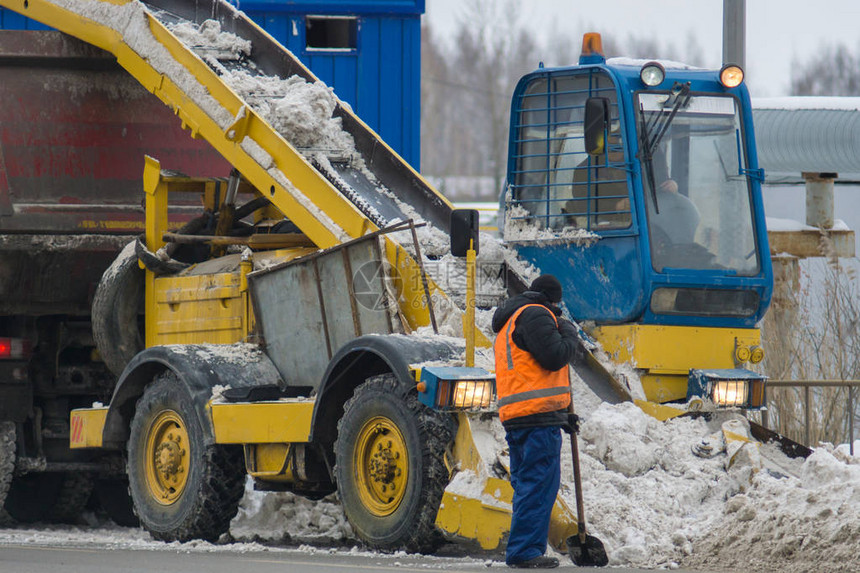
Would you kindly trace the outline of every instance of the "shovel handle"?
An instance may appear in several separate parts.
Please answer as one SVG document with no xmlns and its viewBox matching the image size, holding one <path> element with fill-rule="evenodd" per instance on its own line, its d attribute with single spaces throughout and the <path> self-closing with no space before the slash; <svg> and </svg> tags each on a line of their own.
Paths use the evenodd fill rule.
<svg viewBox="0 0 860 573">
<path fill-rule="evenodd" d="M 586 526 L 581 474 L 577 437 L 575 432 L 570 433 L 571 450 L 573 466 L 576 503 L 578 526 L 578 534 L 580 541 L 583 545 L 586 543 Z M 570 392 L 570 399 L 569 412 L 575 415 L 573 400 L 573 390 L 571 385 Z"/>
</svg>

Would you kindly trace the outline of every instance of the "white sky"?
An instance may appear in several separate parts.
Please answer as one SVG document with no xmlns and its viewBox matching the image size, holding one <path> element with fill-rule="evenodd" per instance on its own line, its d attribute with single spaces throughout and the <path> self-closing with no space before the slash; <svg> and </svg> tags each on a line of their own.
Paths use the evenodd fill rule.
<svg viewBox="0 0 860 573">
<path fill-rule="evenodd" d="M 843 43 L 853 50 L 860 48 L 860 0 L 747 0 L 746 69 L 749 87 L 754 97 L 787 95 L 789 89 L 790 67 L 793 60 L 806 61 L 804 55 L 813 53 L 823 43 Z M 607 36 L 614 35 L 624 43 L 629 36 L 643 37 L 647 33 L 672 35 L 670 43 L 678 45 L 692 31 L 703 50 L 707 66 L 720 67 L 722 51 L 722 0 L 598 0 L 589 2 L 573 0 L 521 0 L 521 16 L 537 36 L 550 29 L 554 22 L 561 27 L 566 20 L 574 35 L 587 28 Z M 470 0 L 426 0 L 426 16 L 438 35 L 450 38 L 463 19 L 464 5 Z M 634 57 L 652 57 L 648 54 L 625 54 Z M 661 38 L 661 46 L 667 43 L 665 38 Z"/>
</svg>

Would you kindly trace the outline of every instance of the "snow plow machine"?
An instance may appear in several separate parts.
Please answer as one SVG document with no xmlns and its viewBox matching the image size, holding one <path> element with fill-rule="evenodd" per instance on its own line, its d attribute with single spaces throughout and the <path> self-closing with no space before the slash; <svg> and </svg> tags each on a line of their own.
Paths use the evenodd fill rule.
<svg viewBox="0 0 860 573">
<path fill-rule="evenodd" d="M 191 177 L 162 170 L 158 158 L 145 158 L 145 235 L 127 246 L 104 273 L 93 303 L 93 336 L 101 358 L 117 378 L 109 405 L 72 409 L 68 430 L 71 451 L 64 467 L 117 468 L 126 473 L 135 514 L 153 537 L 163 540 L 216 539 L 228 530 L 249 475 L 258 489 L 320 498 L 336 491 L 356 536 L 375 549 L 432 552 L 447 538 L 465 538 L 492 550 L 502 543 L 510 527 L 512 491 L 504 458 L 496 455 L 492 360 L 473 347 L 489 347 L 489 334 L 475 328 L 472 288 L 464 301 L 444 292 L 424 262 L 438 256 L 439 237 L 470 245 L 464 266 L 473 274 L 477 237 L 474 225 L 452 230 L 452 206 L 282 47 L 234 6 L 220 0 L 0 0 L 0 5 L 98 47 L 176 114 L 191 137 L 207 141 L 234 169 L 229 177 Z M 508 293 L 525 290 L 524 261 L 562 280 L 568 312 L 585 326 L 582 343 L 592 352 L 573 369 L 602 400 L 632 400 L 659 420 L 729 408 L 747 410 L 763 408 L 765 377 L 746 368 L 764 357 L 756 325 L 768 308 L 772 283 L 749 99 L 740 69 L 690 70 L 656 62 L 604 61 L 597 36 L 587 36 L 579 66 L 538 70 L 522 78 L 513 99 L 503 241 L 511 256 L 495 265 Z M 552 520 L 549 542 L 561 551 L 578 526 L 575 515 L 559 496 Z M 727 435 L 727 440 L 773 439 L 765 429 L 751 423 L 752 436 Z M 173 200 L 202 207 L 178 223 Z"/>
</svg>

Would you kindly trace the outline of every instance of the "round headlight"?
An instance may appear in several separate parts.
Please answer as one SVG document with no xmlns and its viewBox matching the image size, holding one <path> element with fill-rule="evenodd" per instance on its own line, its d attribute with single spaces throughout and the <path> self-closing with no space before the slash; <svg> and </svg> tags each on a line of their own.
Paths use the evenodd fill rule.
<svg viewBox="0 0 860 573">
<path fill-rule="evenodd" d="M 727 64 L 721 69 L 719 77 L 722 85 L 728 88 L 733 88 L 739 86 L 743 81 L 744 77 L 744 73 L 740 66 L 732 64 Z"/>
<path fill-rule="evenodd" d="M 648 62 L 640 69 L 640 79 L 646 86 L 653 87 L 660 85 L 663 81 L 665 77 L 665 71 L 662 65 L 657 62 Z"/>
</svg>

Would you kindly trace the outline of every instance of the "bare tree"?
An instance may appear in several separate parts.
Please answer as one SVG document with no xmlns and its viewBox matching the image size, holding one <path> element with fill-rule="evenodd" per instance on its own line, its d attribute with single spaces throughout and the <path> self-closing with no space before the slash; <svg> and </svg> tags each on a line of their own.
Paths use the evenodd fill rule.
<svg viewBox="0 0 860 573">
<path fill-rule="evenodd" d="M 855 271 L 857 261 L 836 258 L 827 232 L 822 232 L 822 242 L 827 258 L 806 261 L 805 286 L 796 291 L 794 300 L 785 296 L 775 298 L 763 326 L 763 342 L 766 350 L 765 371 L 771 378 L 786 380 L 855 380 L 860 378 L 860 307 L 858 303 L 860 292 Z M 839 443 L 849 440 L 848 388 L 842 387 L 773 389 L 768 393 L 770 424 L 776 431 L 802 442 L 805 438 L 805 418 L 809 401 L 810 430 L 809 437 L 811 446 L 823 441 Z"/>
<path fill-rule="evenodd" d="M 555 22 L 547 26 L 548 32 L 541 35 L 541 46 L 524 23 L 520 1 L 512 0 L 467 0 L 451 49 L 446 49 L 437 40 L 435 31 L 427 24 L 422 30 L 422 171 L 433 176 L 476 176 L 493 178 L 492 188 L 499 192 L 506 173 L 508 136 L 511 100 L 516 83 L 524 74 L 537 68 L 541 61 L 549 66 L 575 65 L 579 57 L 582 31 L 559 27 Z M 639 57 L 683 59 L 683 53 L 662 41 L 630 38 L 625 49 L 612 35 L 603 35 L 604 50 L 608 56 L 625 54 Z M 698 64 L 702 51 L 695 39 L 691 37 L 683 44 L 693 64 Z"/>
<path fill-rule="evenodd" d="M 494 190 L 501 189 L 506 167 L 508 129 L 511 97 L 516 81 L 526 72 L 538 66 L 537 47 L 529 32 L 520 25 L 518 1 L 506 0 L 501 4 L 487 0 L 469 0 L 455 37 L 454 47 L 448 55 L 435 43 L 432 29 L 425 26 L 423 39 L 422 114 L 422 154 L 423 170 L 430 175 L 467 175 L 492 177 Z"/>
<path fill-rule="evenodd" d="M 860 55 L 854 53 L 842 43 L 835 46 L 823 46 L 817 51 L 817 55 L 808 59 L 805 63 L 792 62 L 791 94 L 799 95 L 856 96 L 860 90 Z"/>
<path fill-rule="evenodd" d="M 452 136 L 448 117 L 449 103 L 445 86 L 449 80 L 449 57 L 443 50 L 442 44 L 438 42 L 436 37 L 429 25 L 422 26 L 421 49 L 422 80 L 421 85 L 421 163 L 423 171 L 430 174 L 452 174 L 451 155 L 447 152 L 449 147 L 443 143 Z"/>
</svg>

